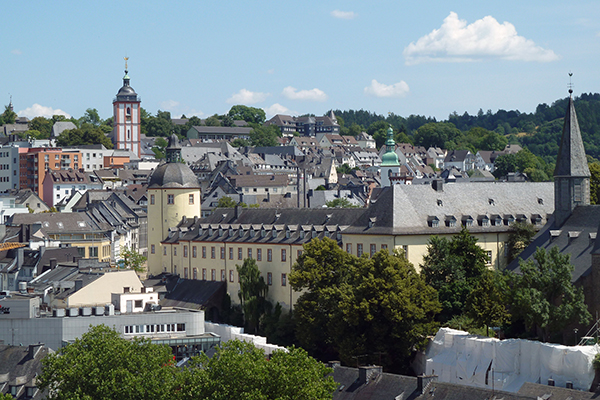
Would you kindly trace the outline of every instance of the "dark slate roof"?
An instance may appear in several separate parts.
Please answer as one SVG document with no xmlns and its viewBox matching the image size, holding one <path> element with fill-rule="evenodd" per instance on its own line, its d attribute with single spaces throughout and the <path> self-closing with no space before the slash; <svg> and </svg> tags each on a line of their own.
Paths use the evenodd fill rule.
<svg viewBox="0 0 600 400">
<path fill-rule="evenodd" d="M 334 381 L 338 384 L 338 388 L 333 395 L 333 400 L 345 400 L 358 399 L 383 400 L 394 399 L 403 394 L 402 398 L 406 400 L 415 398 L 417 386 L 417 378 L 387 373 L 378 374 L 366 384 L 360 381 L 358 369 L 349 367 L 335 366 L 333 374 Z"/>
<path fill-rule="evenodd" d="M 600 206 L 588 205 L 586 206 L 577 206 L 574 210 L 572 214 L 559 229 L 555 229 L 553 219 L 550 219 L 547 224 L 543 227 L 533 239 L 530 245 L 520 254 L 519 259 L 528 260 L 533 257 L 537 248 L 542 248 L 548 251 L 552 247 L 557 246 L 562 254 L 570 254 L 570 261 L 574 268 L 571 281 L 575 282 L 582 277 L 587 276 L 591 271 L 592 257 L 593 251 L 600 251 L 600 244 L 596 238 L 596 234 L 600 225 Z M 507 268 L 515 271 L 519 271 L 519 262 L 515 259 Z"/>
<path fill-rule="evenodd" d="M 163 188 L 198 188 L 200 187 L 198 179 L 191 169 L 185 163 L 174 162 L 176 163 L 164 163 L 157 167 L 157 168 L 152 174 L 149 181 L 148 189 Z"/>
<path fill-rule="evenodd" d="M 590 173 L 586 155 L 576 114 L 572 97 L 569 97 L 568 107 L 564 121 L 563 131 L 555 169 L 554 176 L 590 177 Z"/>
<path fill-rule="evenodd" d="M 418 400 L 481 400 L 485 399 L 496 400 L 541 400 L 541 396 L 526 396 L 521 394 L 495 390 L 491 388 L 479 388 L 468 386 L 437 381 L 433 381 L 426 389 L 422 395 L 418 396 Z"/>
<path fill-rule="evenodd" d="M 595 398 L 599 395 L 593 392 L 570 389 L 559 387 L 526 382 L 522 386 L 517 393 L 530 398 L 560 400 L 585 400 Z"/>
<path fill-rule="evenodd" d="M 187 279 L 183 279 L 175 277 L 174 279 L 168 279 L 166 284 L 167 294 L 160 301 L 160 305 L 164 307 L 175 307 L 191 309 L 205 309 L 212 305 L 220 306 L 222 298 L 226 290 L 226 282 Z"/>
<path fill-rule="evenodd" d="M 16 399 L 32 399 L 37 400 L 45 397 L 41 391 L 35 390 L 33 397 L 26 397 L 26 387 L 35 387 L 35 379 L 37 375 L 41 374 L 42 367 L 41 360 L 52 351 L 48 348 L 42 345 L 16 346 L 0 345 L 0 393 L 10 393 L 11 386 L 15 385 L 20 386 Z M 5 381 L 9 384 L 2 385 Z"/>
</svg>

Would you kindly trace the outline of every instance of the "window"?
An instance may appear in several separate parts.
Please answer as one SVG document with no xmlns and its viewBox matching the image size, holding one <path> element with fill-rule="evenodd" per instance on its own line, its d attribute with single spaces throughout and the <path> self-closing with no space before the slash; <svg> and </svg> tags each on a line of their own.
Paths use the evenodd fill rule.
<svg viewBox="0 0 600 400">
<path fill-rule="evenodd" d="M 250 248 L 248 248 L 247 252 L 249 260 L 250 259 L 252 258 L 252 249 Z"/>
<path fill-rule="evenodd" d="M 234 250 L 231 246 L 229 249 L 229 259 L 232 260 L 233 258 Z"/>
<path fill-rule="evenodd" d="M 173 274 L 176 275 L 177 275 L 177 268 L 176 264 L 173 268 Z"/>
<path fill-rule="evenodd" d="M 487 250 L 486 253 L 486 263 L 487 265 L 491 265 L 492 263 L 492 250 Z"/>
<path fill-rule="evenodd" d="M 362 256 L 363 252 L 363 247 L 362 243 L 358 243 L 357 246 L 357 256 L 360 257 Z"/>
<path fill-rule="evenodd" d="M 376 252 L 376 244 L 370 244 L 370 255 L 372 258 Z"/>
<path fill-rule="evenodd" d="M 230 282 L 234 282 L 234 272 L 231 268 L 231 270 L 229 270 L 229 280 Z"/>
<path fill-rule="evenodd" d="M 403 248 L 405 258 L 408 259 L 408 245 L 402 245 L 402 250 Z"/>
<path fill-rule="evenodd" d="M 193 279 L 196 280 L 197 278 L 197 268 L 193 268 Z"/>
<path fill-rule="evenodd" d="M 167 204 L 174 204 L 174 195 L 172 194 L 168 194 L 167 197 Z"/>
<path fill-rule="evenodd" d="M 257 261 L 262 261 L 262 249 L 258 248 L 260 249 L 257 249 Z"/>
<path fill-rule="evenodd" d="M 98 256 L 98 247 L 96 246 L 92 247 L 89 247 L 89 256 L 90 258 L 95 257 L 97 258 Z"/>
<path fill-rule="evenodd" d="M 153 205 L 155 204 L 155 195 L 153 194 L 151 195 L 150 196 L 150 204 Z"/>
<path fill-rule="evenodd" d="M 281 276 L 281 284 L 282 286 L 286 286 L 287 282 L 287 275 L 284 273 L 282 273 Z"/>
<path fill-rule="evenodd" d="M 207 280 L 207 272 L 206 268 L 203 268 L 202 271 L 202 280 Z"/>
<path fill-rule="evenodd" d="M 206 258 L 206 246 L 202 246 L 202 258 Z"/>
<path fill-rule="evenodd" d="M 243 252 L 241 247 L 239 248 L 238 249 L 238 260 L 242 260 L 243 256 Z"/>
<path fill-rule="evenodd" d="M 216 280 L 216 271 L 215 269 L 211 269 L 211 280 L 214 281 Z"/>
<path fill-rule="evenodd" d="M 268 249 L 267 252 L 267 261 L 270 262 L 272 261 L 272 249 Z"/>
<path fill-rule="evenodd" d="M 155 254 L 155 246 L 153 243 L 151 246 L 151 254 Z"/>
<path fill-rule="evenodd" d="M 197 248 L 198 247 L 194 246 L 192 248 L 192 257 L 195 258 L 197 257 Z"/>
<path fill-rule="evenodd" d="M 297 250 L 297 257 L 299 258 L 302 254 L 303 250 Z"/>
<path fill-rule="evenodd" d="M 226 276 L 225 269 L 221 269 L 221 281 L 226 281 Z"/>
<path fill-rule="evenodd" d="M 176 256 L 177 256 L 177 247 L 173 247 L 173 255 Z"/>
<path fill-rule="evenodd" d="M 388 245 L 386 244 L 381 244 L 381 248 L 382 250 L 386 250 L 388 249 Z"/>
<path fill-rule="evenodd" d="M 215 248 L 213 245 L 211 248 L 211 259 L 215 259 L 216 254 L 215 252 Z"/>
<path fill-rule="evenodd" d="M 284 262 L 285 262 L 287 258 L 286 249 L 281 249 L 281 261 Z"/>
<path fill-rule="evenodd" d="M 273 273 L 269 272 L 267 274 L 267 283 L 268 285 L 272 285 L 272 274 Z"/>
<path fill-rule="evenodd" d="M 184 245 L 183 248 L 183 257 L 187 258 L 188 256 L 188 249 L 187 245 Z"/>
<path fill-rule="evenodd" d="M 166 256 L 167 254 L 167 248 L 165 247 L 163 247 L 163 255 Z"/>
<path fill-rule="evenodd" d="M 184 267 L 184 279 L 188 279 L 188 268 L 186 267 Z"/>
<path fill-rule="evenodd" d="M 221 247 L 220 250 L 220 257 L 221 259 L 225 259 L 225 247 Z"/>
<path fill-rule="evenodd" d="M 189 204 L 192 205 L 194 204 L 194 194 L 189 194 Z"/>
</svg>

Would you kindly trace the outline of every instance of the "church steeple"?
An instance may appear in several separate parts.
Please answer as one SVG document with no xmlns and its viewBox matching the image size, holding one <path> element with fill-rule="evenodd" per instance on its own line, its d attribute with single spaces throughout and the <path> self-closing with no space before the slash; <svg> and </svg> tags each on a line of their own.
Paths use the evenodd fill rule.
<svg viewBox="0 0 600 400">
<path fill-rule="evenodd" d="M 177 135 L 173 132 L 169 138 L 168 145 L 166 149 L 166 163 L 176 163 L 180 162 L 181 158 L 181 149 Z"/>
<path fill-rule="evenodd" d="M 569 95 L 567 111 L 564 120 L 562 137 L 554 173 L 555 189 L 555 208 L 554 215 L 556 228 L 560 227 L 571 214 L 575 207 L 579 205 L 590 205 L 590 173 L 572 96 L 572 89 L 569 89 Z"/>
</svg>

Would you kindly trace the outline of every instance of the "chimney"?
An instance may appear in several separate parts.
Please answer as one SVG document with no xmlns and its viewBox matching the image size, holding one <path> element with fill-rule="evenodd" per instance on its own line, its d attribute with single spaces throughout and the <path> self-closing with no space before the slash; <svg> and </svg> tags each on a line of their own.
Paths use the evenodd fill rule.
<svg viewBox="0 0 600 400">
<path fill-rule="evenodd" d="M 443 190 L 443 180 L 441 179 L 434 179 L 432 182 L 432 188 L 436 191 L 442 192 Z"/>
<path fill-rule="evenodd" d="M 75 280 L 75 289 L 76 291 L 82 288 L 83 286 L 83 280 L 79 279 L 80 280 Z"/>
<path fill-rule="evenodd" d="M 236 221 L 239 217 L 241 212 L 242 206 L 238 204 L 237 206 L 236 204 L 234 211 L 235 209 L 234 215 Z"/>
<path fill-rule="evenodd" d="M 417 389 L 418 393 L 423 394 L 424 394 L 431 382 L 435 380 L 436 376 L 434 375 L 421 375 L 417 376 Z"/>
<path fill-rule="evenodd" d="M 555 382 L 554 379 L 549 378 L 548 381 L 548 386 L 555 386 Z"/>
<path fill-rule="evenodd" d="M 55 258 L 50 258 L 49 263 L 50 263 L 50 267 L 51 271 L 53 269 L 57 266 L 57 259 Z"/>
<path fill-rule="evenodd" d="M 382 366 L 376 366 L 372 365 L 370 366 L 359 366 L 359 384 L 368 384 L 370 380 L 372 380 L 382 373 Z"/>
<path fill-rule="evenodd" d="M 39 351 L 43 346 L 42 342 L 37 344 L 30 344 L 28 347 L 29 358 L 35 359 L 35 357 Z"/>
<path fill-rule="evenodd" d="M 566 388 L 569 389 L 573 389 L 573 385 L 572 381 L 567 381 L 566 384 Z"/>
</svg>

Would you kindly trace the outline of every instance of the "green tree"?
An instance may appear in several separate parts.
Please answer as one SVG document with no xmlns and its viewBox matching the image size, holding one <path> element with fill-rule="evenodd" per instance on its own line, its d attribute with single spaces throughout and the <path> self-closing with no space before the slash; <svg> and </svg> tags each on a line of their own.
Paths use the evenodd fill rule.
<svg viewBox="0 0 600 400">
<path fill-rule="evenodd" d="M 120 253 L 121 261 L 124 268 L 128 269 L 132 269 L 139 273 L 144 272 L 144 265 L 147 259 L 147 258 L 140 253 L 132 249 L 133 248 L 123 247 Z"/>
<path fill-rule="evenodd" d="M 509 173 L 517 171 L 517 162 L 515 154 L 505 154 L 497 157 L 494 164 L 495 168 L 493 175 L 498 178 L 505 176 Z"/>
<path fill-rule="evenodd" d="M 286 351 L 275 351 L 267 361 L 264 351 L 249 343 L 235 340 L 222 344 L 211 358 L 203 354 L 191 360 L 190 365 L 182 371 L 181 387 L 174 398 L 181 400 L 209 399 L 216 400 L 243 399 L 288 399 L 292 400 L 315 399 L 331 399 L 337 385 L 333 380 L 330 368 L 310 357 L 303 349 L 291 347 Z"/>
<path fill-rule="evenodd" d="M 377 148 L 381 148 L 387 139 L 387 130 L 389 125 L 385 120 L 381 120 L 373 123 L 367 128 L 367 133 L 373 137 L 376 142 Z"/>
<path fill-rule="evenodd" d="M 600 163 L 596 162 L 588 164 L 591 176 L 590 182 L 590 186 L 591 204 L 600 204 Z"/>
<path fill-rule="evenodd" d="M 232 107 L 227 115 L 235 120 L 243 120 L 250 124 L 263 124 L 266 119 L 266 115 L 264 110 L 259 108 L 251 107 L 243 105 L 234 105 Z"/>
<path fill-rule="evenodd" d="M 414 135 L 414 141 L 415 145 L 423 146 L 427 148 L 431 147 L 450 148 L 462 134 L 452 123 L 434 122 L 430 122 L 418 128 Z"/>
<path fill-rule="evenodd" d="M 341 165 L 336 168 L 336 172 L 342 174 L 350 174 L 352 171 L 353 170 L 347 163 Z"/>
<path fill-rule="evenodd" d="M 508 261 L 509 263 L 516 259 L 519 254 L 530 244 L 532 239 L 535 234 L 535 228 L 532 224 L 525 222 L 517 222 L 511 226 L 508 240 L 506 244 L 508 248 Z"/>
<path fill-rule="evenodd" d="M 255 260 L 251 258 L 246 258 L 241 266 L 235 265 L 239 276 L 239 284 L 240 288 L 238 294 L 243 312 L 246 325 L 249 331 L 256 333 L 258 332 L 261 318 L 271 310 L 271 305 L 266 299 L 268 291 L 268 286 L 264 280 L 257 265 Z"/>
<path fill-rule="evenodd" d="M 553 246 L 548 253 L 542 248 L 538 248 L 533 258 L 526 262 L 520 261 L 520 274 L 509 272 L 510 296 L 510 309 L 514 320 L 521 319 L 527 328 L 534 333 L 539 328 L 543 341 L 548 341 L 552 335 L 561 333 L 569 324 L 576 324 L 587 325 L 591 320 L 591 316 L 584 301 L 583 288 L 577 288 L 572 284 L 571 279 L 574 268 L 570 263 L 570 254 L 560 254 L 558 247 Z"/>
<path fill-rule="evenodd" d="M 476 323 L 480 327 L 486 327 L 486 336 L 489 336 L 489 327 L 502 325 L 510 320 L 510 315 L 506 306 L 509 300 L 507 297 L 508 289 L 504 275 L 501 272 L 493 270 L 486 270 L 476 283 L 473 290 L 469 295 L 467 299 L 467 313 Z"/>
<path fill-rule="evenodd" d="M 250 133 L 250 141 L 252 146 L 263 147 L 269 147 L 278 146 L 277 138 L 281 136 L 281 132 L 278 126 L 274 125 L 265 126 L 259 125 L 253 125 L 252 129 Z"/>
<path fill-rule="evenodd" d="M 156 117 L 151 116 L 147 118 L 145 123 L 142 123 L 145 127 L 147 131 L 147 136 L 151 136 L 156 137 L 160 136 L 163 137 L 167 137 L 171 135 L 174 130 L 174 127 L 172 123 L 171 118 L 170 112 L 158 110 Z"/>
<path fill-rule="evenodd" d="M 332 239 L 315 240 L 304 246 L 305 250 L 293 267 L 290 281 L 295 291 L 303 291 L 294 308 L 298 340 L 310 351 L 325 357 L 338 356 L 345 364 L 355 363 L 358 356 L 369 355 L 360 362 L 378 362 L 382 353 L 381 363 L 393 370 L 406 372 L 409 357 L 414 349 L 422 349 L 426 342 L 426 337 L 436 331 L 434 316 L 440 309 L 435 290 L 426 284 L 402 254 L 391 255 L 387 250 L 382 250 L 369 259 L 366 255 L 361 258 L 346 253 Z"/>
<path fill-rule="evenodd" d="M 221 126 L 221 122 L 219 119 L 217 114 L 214 114 L 214 115 L 207 118 L 204 120 L 206 126 Z"/>
<path fill-rule="evenodd" d="M 111 141 L 99 127 L 96 127 L 90 124 L 85 123 L 80 128 L 63 131 L 57 138 L 57 146 L 72 146 L 92 144 L 103 144 L 108 149 L 112 149 L 113 145 Z"/>
<path fill-rule="evenodd" d="M 32 119 L 29 124 L 29 129 L 37 131 L 45 138 L 49 138 L 50 137 L 53 124 L 52 120 L 39 116 Z"/>
<path fill-rule="evenodd" d="M 94 108 L 87 108 L 83 116 L 79 119 L 79 124 L 80 126 L 84 124 L 90 124 L 97 127 L 101 125 L 102 121 L 102 120 L 99 115 L 98 110 Z"/>
<path fill-rule="evenodd" d="M 326 206 L 329 208 L 359 208 L 359 206 L 353 204 L 346 198 L 337 198 L 333 200 L 326 202 Z"/>
<path fill-rule="evenodd" d="M 47 391 L 49 399 L 71 400 L 80 399 L 171 399 L 175 391 L 177 370 L 173 363 L 173 357 L 169 346 L 151 344 L 149 340 L 137 337 L 129 340 L 120 337 L 119 333 L 103 324 L 90 328 L 90 330 L 72 343 L 49 355 L 42 360 L 43 370 L 37 381 L 38 386 L 42 391 Z"/>
<path fill-rule="evenodd" d="M 224 196 L 218 199 L 217 208 L 234 208 L 237 204 L 231 197 L 227 196 Z"/>
<path fill-rule="evenodd" d="M 155 154 L 155 158 L 159 160 L 165 158 L 166 156 L 166 148 L 168 147 L 168 143 L 166 139 L 162 137 L 157 137 L 154 142 L 154 146 L 152 148 L 153 153 Z"/>
<path fill-rule="evenodd" d="M 5 111 L 1 114 L 1 118 L 2 118 L 4 124 L 14 124 L 16 121 L 17 115 L 14 111 L 13 112 L 9 106 L 5 106 Z"/>
<path fill-rule="evenodd" d="M 467 229 L 463 228 L 460 233 L 449 240 L 435 236 L 431 237 L 421 267 L 421 273 L 427 283 L 437 290 L 442 307 L 442 311 L 438 317 L 443 322 L 447 321 L 456 316 L 464 313 L 469 295 L 486 269 L 487 255 L 477 244 L 477 239 L 470 234 Z"/>
<path fill-rule="evenodd" d="M 238 148 L 241 147 L 245 147 L 250 146 L 250 142 L 245 139 L 237 138 L 231 142 L 231 146 L 234 147 Z"/>
</svg>

